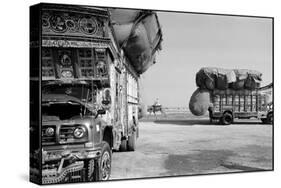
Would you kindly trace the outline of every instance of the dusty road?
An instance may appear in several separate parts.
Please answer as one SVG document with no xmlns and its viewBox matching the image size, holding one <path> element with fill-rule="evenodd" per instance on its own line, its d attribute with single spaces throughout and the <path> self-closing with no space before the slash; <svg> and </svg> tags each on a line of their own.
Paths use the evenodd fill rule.
<svg viewBox="0 0 281 188">
<path fill-rule="evenodd" d="M 140 122 L 140 136 L 137 142 L 137 148 L 135 152 L 113 152 L 112 173 L 111 179 L 120 179 L 163 176 L 184 175 L 200 174 L 224 172 L 249 171 L 267 169 L 268 170 L 272 169 L 272 125 L 265 125 L 261 124 L 257 121 L 251 120 L 240 122 L 229 126 L 215 125 L 210 125 L 207 119 L 202 119 L 198 120 L 186 120 L 182 121 L 176 120 L 160 120 L 153 122 Z"/>
</svg>

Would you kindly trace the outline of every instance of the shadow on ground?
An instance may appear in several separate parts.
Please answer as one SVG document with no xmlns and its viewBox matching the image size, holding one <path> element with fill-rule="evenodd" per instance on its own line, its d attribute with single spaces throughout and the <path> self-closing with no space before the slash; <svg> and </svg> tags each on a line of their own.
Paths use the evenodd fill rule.
<svg viewBox="0 0 281 188">
<path fill-rule="evenodd" d="M 245 172 L 256 171 L 265 171 L 265 169 L 237 164 L 227 161 L 228 157 L 235 155 L 234 151 L 226 150 L 202 150 L 197 153 L 186 155 L 169 155 L 168 159 L 165 162 L 165 167 L 167 171 L 164 175 L 195 175 L 197 174 L 220 173 L 243 171 Z M 217 171 L 218 168 L 223 168 L 219 171 Z"/>
<path fill-rule="evenodd" d="M 165 124 L 180 125 L 190 125 L 188 126 L 199 125 L 197 124 L 202 125 L 210 125 L 210 124 L 209 120 L 194 120 L 190 119 L 192 120 L 157 120 L 153 121 L 154 123 L 161 124 Z"/>
<path fill-rule="evenodd" d="M 157 124 L 165 124 L 178 125 L 191 126 L 198 125 L 215 126 L 226 126 L 228 125 L 223 125 L 218 122 L 210 123 L 210 121 L 208 120 L 194 119 L 190 119 L 188 120 L 154 120 L 153 122 Z M 240 122 L 235 122 L 231 125 L 238 125 L 242 124 L 253 125 L 262 124 L 261 122 L 255 121 L 238 121 Z"/>
<path fill-rule="evenodd" d="M 222 126 L 226 126 L 220 124 L 219 120 L 214 120 L 213 123 L 210 123 L 208 115 L 199 116 L 195 116 L 189 113 L 176 113 L 172 114 L 167 114 L 151 115 L 147 115 L 140 119 L 138 120 L 141 122 L 153 122 L 159 124 L 166 124 L 179 125 L 190 126 L 197 125 Z M 249 125 L 253 125 L 262 124 L 260 120 L 253 118 L 249 119 L 235 119 L 233 123 L 231 124 L 236 125 L 245 124 Z"/>
</svg>

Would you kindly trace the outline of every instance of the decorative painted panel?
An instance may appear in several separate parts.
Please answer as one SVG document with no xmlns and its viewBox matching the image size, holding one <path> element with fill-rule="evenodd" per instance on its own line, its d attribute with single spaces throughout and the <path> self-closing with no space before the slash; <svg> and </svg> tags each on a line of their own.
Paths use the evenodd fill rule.
<svg viewBox="0 0 281 188">
<path fill-rule="evenodd" d="M 74 13 L 50 12 L 44 12 L 42 16 L 42 27 L 43 35 L 53 34 L 58 35 L 64 35 L 87 36 L 104 37 L 104 20 L 95 16 L 86 15 Z"/>
</svg>

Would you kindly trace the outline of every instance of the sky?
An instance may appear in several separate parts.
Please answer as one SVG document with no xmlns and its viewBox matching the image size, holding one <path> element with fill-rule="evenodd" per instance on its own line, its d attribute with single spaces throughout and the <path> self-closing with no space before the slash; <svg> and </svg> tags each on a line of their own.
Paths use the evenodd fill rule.
<svg viewBox="0 0 281 188">
<path fill-rule="evenodd" d="M 261 18 L 213 15 L 184 13 L 157 12 L 162 29 L 163 35 L 162 50 L 157 52 L 156 63 L 149 68 L 141 77 L 140 82 L 141 97 L 144 104 L 149 105 L 153 104 L 156 98 L 159 98 L 160 103 L 165 107 L 188 107 L 189 100 L 192 94 L 197 88 L 195 81 L 195 76 L 201 67 L 217 67 L 233 69 L 251 69 L 259 71 L 263 74 L 261 86 L 266 85 L 272 82 L 272 20 L 268 18 Z"/>
</svg>

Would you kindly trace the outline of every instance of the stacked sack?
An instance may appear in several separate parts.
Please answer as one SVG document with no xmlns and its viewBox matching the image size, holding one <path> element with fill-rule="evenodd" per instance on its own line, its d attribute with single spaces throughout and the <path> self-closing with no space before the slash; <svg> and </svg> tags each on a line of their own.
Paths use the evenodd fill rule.
<svg viewBox="0 0 281 188">
<path fill-rule="evenodd" d="M 196 84 L 198 88 L 193 94 L 190 99 L 189 106 L 190 109 L 193 114 L 199 116 L 205 114 L 211 104 L 210 96 L 210 92 L 214 90 L 225 90 L 229 89 L 236 90 L 253 90 L 259 87 L 261 81 L 262 73 L 253 70 L 243 69 L 226 69 L 211 67 L 204 67 L 199 70 L 196 75 Z"/>
</svg>

